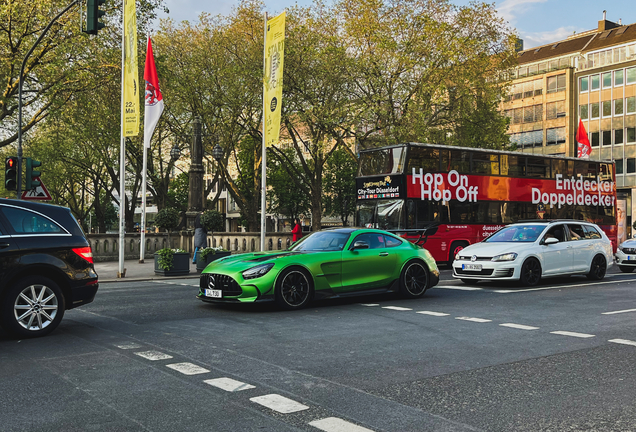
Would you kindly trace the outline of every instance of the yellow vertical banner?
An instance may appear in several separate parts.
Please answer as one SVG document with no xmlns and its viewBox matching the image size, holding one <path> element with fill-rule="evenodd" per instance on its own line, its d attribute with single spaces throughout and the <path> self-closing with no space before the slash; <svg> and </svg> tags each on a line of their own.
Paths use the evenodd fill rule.
<svg viewBox="0 0 636 432">
<path fill-rule="evenodd" d="M 281 118 L 284 51 L 285 29 L 285 11 L 275 18 L 268 20 L 265 40 L 264 79 L 264 125 L 265 145 L 270 146 L 278 143 L 279 137 Z"/>
<path fill-rule="evenodd" d="M 122 113 L 123 119 L 123 132 L 125 137 L 138 135 L 140 122 L 139 115 L 139 85 L 138 78 L 139 74 L 137 60 L 137 36 L 136 13 L 136 0 L 124 0 L 124 40 L 123 44 L 124 58 L 123 99 Z"/>
</svg>

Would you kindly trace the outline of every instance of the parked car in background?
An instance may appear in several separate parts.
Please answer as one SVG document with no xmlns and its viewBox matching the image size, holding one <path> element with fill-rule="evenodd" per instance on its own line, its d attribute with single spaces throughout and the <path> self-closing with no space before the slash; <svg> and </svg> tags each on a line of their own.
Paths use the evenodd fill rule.
<svg viewBox="0 0 636 432">
<path fill-rule="evenodd" d="M 307 305 L 315 298 L 341 297 L 373 293 L 398 292 L 409 299 L 422 296 L 428 288 L 436 285 L 439 280 L 439 271 L 430 253 L 421 247 L 385 231 L 373 229 L 337 228 L 317 231 L 305 236 L 286 251 L 260 252 L 235 255 L 214 261 L 203 270 L 200 280 L 199 299 L 206 302 L 238 303 L 264 301 L 275 301 L 282 309 L 298 309 Z"/>
<path fill-rule="evenodd" d="M 0 199 L 0 325 L 15 337 L 26 338 L 46 335 L 57 327 L 67 310 L 92 302 L 98 289 L 98 277 L 94 267 L 91 247 L 77 221 L 68 208 L 55 205 L 36 203 L 22 200 Z"/>
<path fill-rule="evenodd" d="M 633 271 L 636 267 L 636 239 L 629 239 L 624 242 L 620 244 L 615 255 L 617 265 L 622 272 L 629 273 Z"/>
<path fill-rule="evenodd" d="M 581 274 L 593 280 L 601 280 L 605 275 L 607 270 L 613 263 L 612 244 L 605 234 L 596 224 L 575 220 L 553 220 L 510 224 L 483 241 L 466 247 L 457 254 L 452 265 L 454 277 L 471 284 L 480 280 L 519 280 L 523 286 L 534 286 L 544 277 Z"/>
</svg>

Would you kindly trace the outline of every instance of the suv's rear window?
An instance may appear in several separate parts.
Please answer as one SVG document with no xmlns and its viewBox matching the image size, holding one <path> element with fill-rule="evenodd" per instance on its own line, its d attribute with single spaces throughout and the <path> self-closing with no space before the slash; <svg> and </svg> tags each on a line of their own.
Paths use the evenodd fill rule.
<svg viewBox="0 0 636 432">
<path fill-rule="evenodd" d="M 13 207 L 3 207 L 2 210 L 15 232 L 19 234 L 42 233 L 64 233 L 65 231 L 58 225 L 49 219 L 30 211 L 20 209 Z"/>
</svg>

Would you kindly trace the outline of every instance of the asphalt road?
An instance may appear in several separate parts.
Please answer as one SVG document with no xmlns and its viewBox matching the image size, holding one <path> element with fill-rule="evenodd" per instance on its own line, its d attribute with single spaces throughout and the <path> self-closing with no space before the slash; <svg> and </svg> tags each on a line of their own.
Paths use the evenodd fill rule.
<svg viewBox="0 0 636 432">
<path fill-rule="evenodd" d="M 57 331 L 47 337 L 34 340 L 11 340 L 0 330 L 0 431 L 325 431 L 329 432 L 408 431 L 636 431 L 636 275 L 611 272 L 605 280 L 593 284 L 582 276 L 546 281 L 534 289 L 488 284 L 468 286 L 452 279 L 444 269 L 441 284 L 416 301 L 388 295 L 318 302 L 303 311 L 283 312 L 270 305 L 211 306 L 195 299 L 197 279 L 102 284 L 94 303 L 68 312 Z"/>
</svg>

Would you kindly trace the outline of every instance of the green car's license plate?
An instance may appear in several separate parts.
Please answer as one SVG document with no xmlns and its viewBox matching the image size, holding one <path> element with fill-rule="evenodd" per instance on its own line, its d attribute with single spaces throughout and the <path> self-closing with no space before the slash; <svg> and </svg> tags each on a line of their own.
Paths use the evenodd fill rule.
<svg viewBox="0 0 636 432">
<path fill-rule="evenodd" d="M 205 289 L 205 296 L 209 297 L 218 298 L 222 298 L 222 292 L 221 290 Z"/>
</svg>

